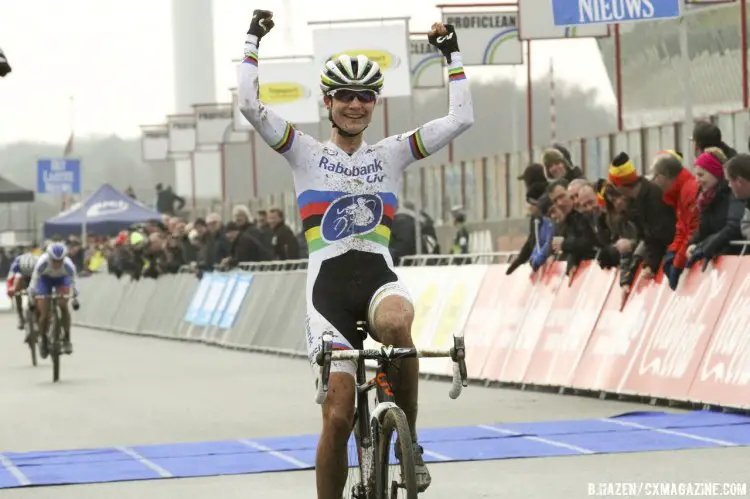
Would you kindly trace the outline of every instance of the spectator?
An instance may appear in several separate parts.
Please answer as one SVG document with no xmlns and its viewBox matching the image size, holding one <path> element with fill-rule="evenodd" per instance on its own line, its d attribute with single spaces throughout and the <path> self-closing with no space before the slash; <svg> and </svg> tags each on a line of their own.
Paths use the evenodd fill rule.
<svg viewBox="0 0 750 499">
<path fill-rule="evenodd" d="M 217 213 L 211 213 L 206 218 L 207 227 L 211 237 L 211 244 L 213 244 L 213 248 L 212 252 L 207 252 L 204 262 L 207 264 L 209 269 L 213 269 L 214 265 L 220 262 L 225 258 L 230 256 L 231 246 L 224 232 L 221 216 Z"/>
<path fill-rule="evenodd" d="M 699 185 L 694 175 L 682 165 L 682 157 L 674 151 L 665 151 L 656 155 L 652 168 L 654 182 L 664 191 L 664 202 L 675 209 L 676 219 L 676 230 L 674 239 L 670 245 L 663 266 L 665 275 L 668 279 L 671 289 L 676 290 L 680 276 L 687 262 L 687 250 L 691 239 L 698 230 L 700 221 L 697 200 Z"/>
<path fill-rule="evenodd" d="M 700 225 L 690 242 L 687 252 L 688 261 L 685 267 L 690 268 L 694 263 L 704 258 L 710 260 L 722 254 L 739 254 L 741 248 L 730 246 L 730 242 L 743 238 L 739 227 L 745 211 L 744 202 L 735 198 L 732 194 L 725 177 L 723 165 L 726 161 L 726 157 L 720 148 L 711 147 L 706 149 L 696 160 L 696 176 L 700 186 L 700 193 L 698 199 L 698 207 L 700 211 Z"/>
<path fill-rule="evenodd" d="M 721 131 L 717 126 L 705 121 L 699 121 L 694 125 L 692 137 L 695 149 L 694 152 L 696 158 L 708 148 L 713 147 L 719 148 L 727 159 L 734 157 L 738 153 L 724 142 L 723 143 Z"/>
<path fill-rule="evenodd" d="M 742 221 L 741 229 L 744 240 L 750 240 L 750 154 L 740 153 L 727 161 L 725 168 L 727 179 L 734 196 L 745 203 L 745 214 Z"/>
<path fill-rule="evenodd" d="M 268 214 L 268 224 L 273 236 L 272 240 L 275 258 L 279 260 L 295 260 L 299 258 L 299 250 L 296 238 L 291 228 L 286 224 L 283 211 L 277 208 L 271 208 Z"/>
<path fill-rule="evenodd" d="M 263 248 L 265 253 L 272 255 L 274 253 L 273 249 L 272 234 L 269 232 L 263 232 L 251 222 L 250 210 L 245 205 L 238 205 L 233 208 L 233 219 L 239 230 L 243 232 L 249 232 L 251 236 L 259 242 Z"/>
<path fill-rule="evenodd" d="M 552 148 L 544 151 L 542 155 L 542 162 L 544 166 L 547 178 L 554 180 L 563 178 L 570 182 L 579 178 L 585 178 L 579 167 L 573 167 L 570 162 L 562 152 L 556 148 Z"/>
<path fill-rule="evenodd" d="M 603 218 L 603 222 L 609 235 L 609 244 L 605 244 L 599 254 L 598 260 L 601 268 L 611 268 L 619 265 L 620 273 L 620 285 L 623 290 L 623 297 L 626 297 L 634 280 L 636 270 L 642 259 L 634 254 L 635 249 L 638 244 L 638 231 L 636 226 L 630 218 L 631 213 L 630 209 L 631 201 L 627 198 L 612 184 L 607 183 L 604 188 L 605 213 Z"/>
<path fill-rule="evenodd" d="M 137 200 L 137 197 L 134 190 L 133 190 L 132 186 L 128 186 L 125 191 L 125 194 L 131 198 L 132 199 Z"/>
<path fill-rule="evenodd" d="M 243 229 L 235 222 L 230 222 L 226 227 L 226 235 L 231 244 L 231 255 L 222 260 L 221 265 L 222 269 L 230 269 L 235 267 L 242 262 L 248 262 L 269 261 L 273 259 L 272 253 L 268 252 L 258 240 L 248 231 Z"/>
<path fill-rule="evenodd" d="M 262 232 L 271 231 L 271 229 L 268 218 L 268 212 L 265 210 L 257 210 L 257 223 L 258 229 Z"/>
<path fill-rule="evenodd" d="M 391 235 L 389 245 L 389 250 L 395 265 L 399 265 L 402 257 L 415 255 L 417 253 L 416 232 L 416 214 L 413 203 L 406 201 L 399 205 L 393 219 L 391 230 Z"/>
<path fill-rule="evenodd" d="M 526 167 L 523 174 L 518 177 L 518 180 L 523 180 L 524 182 L 526 191 L 529 191 L 534 184 L 547 184 L 548 180 L 546 176 L 544 166 L 538 163 L 534 163 Z"/>
<path fill-rule="evenodd" d="M 569 183 L 568 190 L 573 206 L 575 210 L 579 210 L 579 206 L 578 199 L 579 190 L 584 186 L 589 184 L 587 180 L 582 178 L 578 178 L 573 180 Z"/>
<path fill-rule="evenodd" d="M 566 274 L 572 275 L 583 260 L 595 258 L 597 242 L 596 234 L 588 220 L 580 213 L 573 209 L 573 203 L 568 191 L 569 183 L 565 178 L 559 178 L 549 185 L 547 192 L 551 201 L 560 212 L 561 222 L 557 223 L 556 234 L 552 242 L 552 249 L 562 260 L 566 261 Z"/>
<path fill-rule="evenodd" d="M 185 199 L 174 193 L 171 186 L 163 187 L 163 184 L 159 183 L 156 186 L 157 197 L 156 206 L 157 211 L 164 214 L 173 215 L 177 212 L 183 209 L 186 203 Z M 177 204 L 178 208 L 175 208 L 175 204 Z"/>
<path fill-rule="evenodd" d="M 511 274 L 520 266 L 530 261 L 535 250 L 540 247 L 543 247 L 551 242 L 551 235 L 548 242 L 539 238 L 539 233 L 544 229 L 547 235 L 547 228 L 552 230 L 551 234 L 554 235 L 554 224 L 551 219 L 547 216 L 551 203 L 546 195 L 546 201 L 548 206 L 540 206 L 540 200 L 545 196 L 545 192 L 547 188 L 546 178 L 543 182 L 538 182 L 527 188 L 526 196 L 527 204 L 527 210 L 529 214 L 529 234 L 524 244 L 517 255 L 511 263 L 506 271 L 507 276 Z"/>
<path fill-rule="evenodd" d="M 461 254 L 469 254 L 469 233 L 465 225 L 466 221 L 466 216 L 461 206 L 457 206 L 452 209 L 453 222 L 456 227 L 456 233 L 455 235 L 451 253 L 454 255 Z M 453 260 L 457 265 L 468 263 L 468 260 L 462 258 L 458 259 Z"/>
<path fill-rule="evenodd" d="M 644 247 L 637 253 L 643 257 L 644 267 L 642 274 L 644 278 L 649 278 L 654 276 L 675 234 L 675 211 L 664 202 L 664 194 L 658 186 L 646 178 L 639 176 L 633 164 L 627 154 L 623 152 L 615 156 L 609 171 L 609 180 L 623 195 L 631 200 L 630 220 L 636 225 L 638 244 Z M 620 255 L 634 252 L 638 248 L 629 244 L 626 239 L 616 242 Z"/>
</svg>

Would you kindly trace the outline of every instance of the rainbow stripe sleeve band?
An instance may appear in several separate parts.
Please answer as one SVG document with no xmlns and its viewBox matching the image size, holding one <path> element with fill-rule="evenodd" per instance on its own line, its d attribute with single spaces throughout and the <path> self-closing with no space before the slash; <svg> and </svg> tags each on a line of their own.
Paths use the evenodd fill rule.
<svg viewBox="0 0 750 499">
<path fill-rule="evenodd" d="M 292 126 L 287 122 L 282 138 L 278 143 L 272 146 L 275 151 L 281 154 L 283 154 L 290 150 L 294 142 L 296 132 Z"/>
<path fill-rule="evenodd" d="M 429 155 L 424 146 L 421 135 L 420 131 L 419 129 L 409 136 L 409 143 L 410 147 L 413 157 L 417 160 L 423 159 Z"/>
<path fill-rule="evenodd" d="M 466 76 L 463 67 L 456 67 L 458 68 L 449 69 L 448 74 L 450 82 L 464 80 L 466 79 Z"/>
</svg>

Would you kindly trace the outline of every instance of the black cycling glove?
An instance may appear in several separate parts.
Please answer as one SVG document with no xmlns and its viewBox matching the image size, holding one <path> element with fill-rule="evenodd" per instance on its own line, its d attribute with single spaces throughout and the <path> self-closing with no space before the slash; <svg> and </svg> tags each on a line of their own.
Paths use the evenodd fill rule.
<svg viewBox="0 0 750 499">
<path fill-rule="evenodd" d="M 4 77 L 9 73 L 12 71 L 11 67 L 8 62 L 6 57 L 1 48 L 0 51 L 0 77 Z"/>
<path fill-rule="evenodd" d="M 256 9 L 253 13 L 253 17 L 249 28 L 247 34 L 253 35 L 257 37 L 259 46 L 261 38 L 267 34 L 274 26 L 274 22 L 272 19 L 272 12 L 267 10 L 260 10 Z"/>
<path fill-rule="evenodd" d="M 451 53 L 459 51 L 457 36 L 454 26 L 450 24 L 446 24 L 445 26 L 448 32 L 445 36 L 432 35 L 428 36 L 428 42 L 432 45 L 438 48 L 445 57 L 448 63 L 451 63 Z"/>
</svg>

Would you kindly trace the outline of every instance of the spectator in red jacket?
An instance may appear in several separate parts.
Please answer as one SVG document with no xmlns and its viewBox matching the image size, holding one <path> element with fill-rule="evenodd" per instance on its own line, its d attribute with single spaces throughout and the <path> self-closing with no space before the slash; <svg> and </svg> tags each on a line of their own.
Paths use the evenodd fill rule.
<svg viewBox="0 0 750 499">
<path fill-rule="evenodd" d="M 688 259 L 687 252 L 691 240 L 699 227 L 700 215 L 697 203 L 697 199 L 700 188 L 697 179 L 689 170 L 683 167 L 681 154 L 671 151 L 664 151 L 657 154 L 652 167 L 654 182 L 661 187 L 664 192 L 664 202 L 674 208 L 676 216 L 676 230 L 674 238 L 665 257 L 663 268 L 671 288 L 675 290 Z"/>
</svg>

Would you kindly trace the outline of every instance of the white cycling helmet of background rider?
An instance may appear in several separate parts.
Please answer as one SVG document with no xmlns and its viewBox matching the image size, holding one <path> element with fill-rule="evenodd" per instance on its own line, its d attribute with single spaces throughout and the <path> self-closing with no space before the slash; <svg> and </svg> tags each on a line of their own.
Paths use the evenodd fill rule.
<svg viewBox="0 0 750 499">
<path fill-rule="evenodd" d="M 67 248 L 64 243 L 57 242 L 50 244 L 47 248 L 46 253 L 48 254 L 50 259 L 56 261 L 62 261 L 67 255 Z"/>
</svg>

